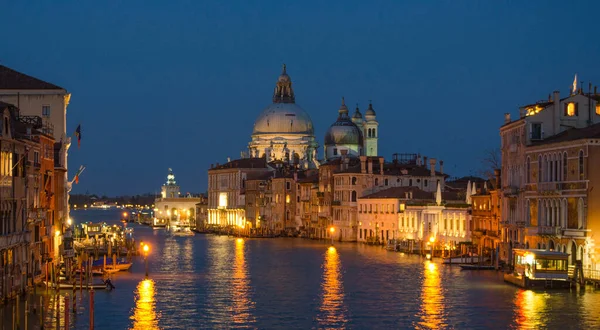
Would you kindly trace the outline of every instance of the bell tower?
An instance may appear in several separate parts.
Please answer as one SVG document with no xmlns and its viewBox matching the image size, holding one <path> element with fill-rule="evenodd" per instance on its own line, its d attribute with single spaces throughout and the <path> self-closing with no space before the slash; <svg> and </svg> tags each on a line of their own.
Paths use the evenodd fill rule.
<svg viewBox="0 0 600 330">
<path fill-rule="evenodd" d="M 364 134 L 364 148 L 366 156 L 378 156 L 378 133 L 379 135 L 378 126 L 378 122 L 376 119 L 376 114 L 373 108 L 371 100 L 369 102 L 369 106 L 365 113 L 365 118 L 363 126 Z"/>
</svg>

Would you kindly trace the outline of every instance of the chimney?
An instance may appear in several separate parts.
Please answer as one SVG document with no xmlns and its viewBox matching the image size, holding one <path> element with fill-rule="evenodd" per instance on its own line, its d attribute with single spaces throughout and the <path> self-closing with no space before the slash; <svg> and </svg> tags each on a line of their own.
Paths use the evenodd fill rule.
<svg viewBox="0 0 600 330">
<path fill-rule="evenodd" d="M 384 159 L 383 157 L 379 157 L 380 174 L 381 175 L 385 174 L 384 173 Z"/>
<path fill-rule="evenodd" d="M 295 184 L 298 180 L 298 174 L 295 170 L 293 175 L 294 181 Z"/>
<path fill-rule="evenodd" d="M 435 158 L 431 158 L 429 162 L 430 164 L 430 170 L 431 176 L 435 176 L 436 175 L 435 170 L 436 164 L 436 160 Z"/>
<path fill-rule="evenodd" d="M 427 168 L 427 159 L 429 159 L 425 156 L 423 156 L 423 160 L 422 165 L 424 168 Z"/>
<path fill-rule="evenodd" d="M 413 199 L 413 193 L 411 190 L 409 193 L 409 198 L 412 199 Z"/>
<path fill-rule="evenodd" d="M 364 156 L 360 156 L 361 168 L 361 173 L 364 174 L 366 173 L 366 158 L 368 157 Z"/>
<path fill-rule="evenodd" d="M 230 157 L 227 157 L 227 161 L 228 163 L 232 161 L 231 160 Z"/>
<path fill-rule="evenodd" d="M 417 156 L 417 161 L 416 159 L 417 165 L 418 166 L 422 165 L 421 164 L 421 156 L 419 153 Z"/>
<path fill-rule="evenodd" d="M 408 199 L 409 195 L 409 193 L 407 192 L 405 192 L 405 199 Z"/>
<path fill-rule="evenodd" d="M 511 122 L 510 113 L 505 113 L 504 116 L 505 119 L 504 120 L 505 124 L 507 124 Z"/>
<path fill-rule="evenodd" d="M 373 160 L 369 160 L 367 165 L 368 167 L 368 174 L 372 174 L 373 172 Z"/>
<path fill-rule="evenodd" d="M 495 181 L 495 189 L 500 189 L 501 185 L 501 173 L 500 169 L 494 169 Z"/>
<path fill-rule="evenodd" d="M 444 164 L 443 160 L 440 160 L 440 173 L 443 174 L 444 174 L 443 169 L 443 164 Z"/>
<path fill-rule="evenodd" d="M 210 166 L 210 167 L 212 170 L 214 166 L 215 165 L 211 163 Z"/>
</svg>

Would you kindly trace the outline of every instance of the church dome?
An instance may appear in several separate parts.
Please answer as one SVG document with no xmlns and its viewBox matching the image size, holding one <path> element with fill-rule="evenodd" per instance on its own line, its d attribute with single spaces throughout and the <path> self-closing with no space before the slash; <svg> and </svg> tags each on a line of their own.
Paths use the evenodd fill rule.
<svg viewBox="0 0 600 330">
<path fill-rule="evenodd" d="M 361 131 L 356 124 L 353 123 L 348 115 L 348 110 L 342 97 L 342 104 L 339 110 L 339 115 L 337 120 L 330 127 L 325 134 L 325 139 L 324 141 L 325 145 L 356 145 L 363 146 L 363 137 Z"/>
<path fill-rule="evenodd" d="M 255 122 L 254 127 L 253 134 L 259 134 L 263 133 L 270 134 L 276 133 L 295 134 L 302 134 L 313 135 L 314 133 L 313 125 L 310 116 L 301 107 L 294 103 L 274 103 L 264 109 Z"/>
<path fill-rule="evenodd" d="M 278 78 L 273 96 L 273 104 L 264 109 L 255 122 L 253 132 L 253 134 L 295 134 L 314 135 L 313 123 L 309 115 L 299 106 L 295 102 L 295 97 L 290 76 L 286 73 L 286 66 L 284 63 L 281 75 Z"/>
</svg>

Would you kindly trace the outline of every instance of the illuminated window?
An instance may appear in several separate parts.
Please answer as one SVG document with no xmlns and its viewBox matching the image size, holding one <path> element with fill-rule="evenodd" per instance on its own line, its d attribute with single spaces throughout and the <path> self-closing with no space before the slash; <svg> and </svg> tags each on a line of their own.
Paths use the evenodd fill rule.
<svg viewBox="0 0 600 330">
<path fill-rule="evenodd" d="M 599 115 L 600 115 L 600 103 L 597 103 L 595 108 L 596 110 L 596 114 Z"/>
<path fill-rule="evenodd" d="M 221 192 L 219 196 L 219 207 L 227 207 L 228 197 L 226 192 Z"/>
<path fill-rule="evenodd" d="M 286 195 L 286 203 L 288 203 L 289 205 L 290 201 L 290 195 Z"/>
<path fill-rule="evenodd" d="M 578 114 L 578 104 L 576 103 L 571 102 L 565 104 L 565 108 L 564 115 L 567 116 L 577 116 Z"/>
</svg>

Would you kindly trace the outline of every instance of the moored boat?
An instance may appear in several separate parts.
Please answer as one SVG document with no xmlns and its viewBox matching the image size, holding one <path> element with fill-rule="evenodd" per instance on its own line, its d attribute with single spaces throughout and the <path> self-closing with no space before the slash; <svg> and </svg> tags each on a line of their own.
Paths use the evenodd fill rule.
<svg viewBox="0 0 600 330">
<path fill-rule="evenodd" d="M 480 260 L 478 255 L 470 255 L 472 256 L 466 255 L 462 255 L 464 256 L 447 257 L 443 258 L 442 264 L 471 264 L 478 263 Z"/>
<path fill-rule="evenodd" d="M 568 270 L 567 265 L 569 256 L 567 253 L 537 249 L 513 249 L 513 272 L 504 274 L 504 281 L 528 289 L 570 288 L 573 285 L 568 276 Z"/>
<path fill-rule="evenodd" d="M 58 288 L 59 290 L 76 289 L 80 287 L 80 286 L 83 288 L 87 288 L 97 290 L 101 290 L 106 289 L 107 285 L 104 283 L 96 283 L 88 284 L 84 283 L 80 285 L 80 283 L 78 282 L 71 283 L 65 282 L 59 282 L 58 284 L 51 282 L 43 281 L 43 284 L 50 288 L 54 288 L 52 289 Z"/>
</svg>

